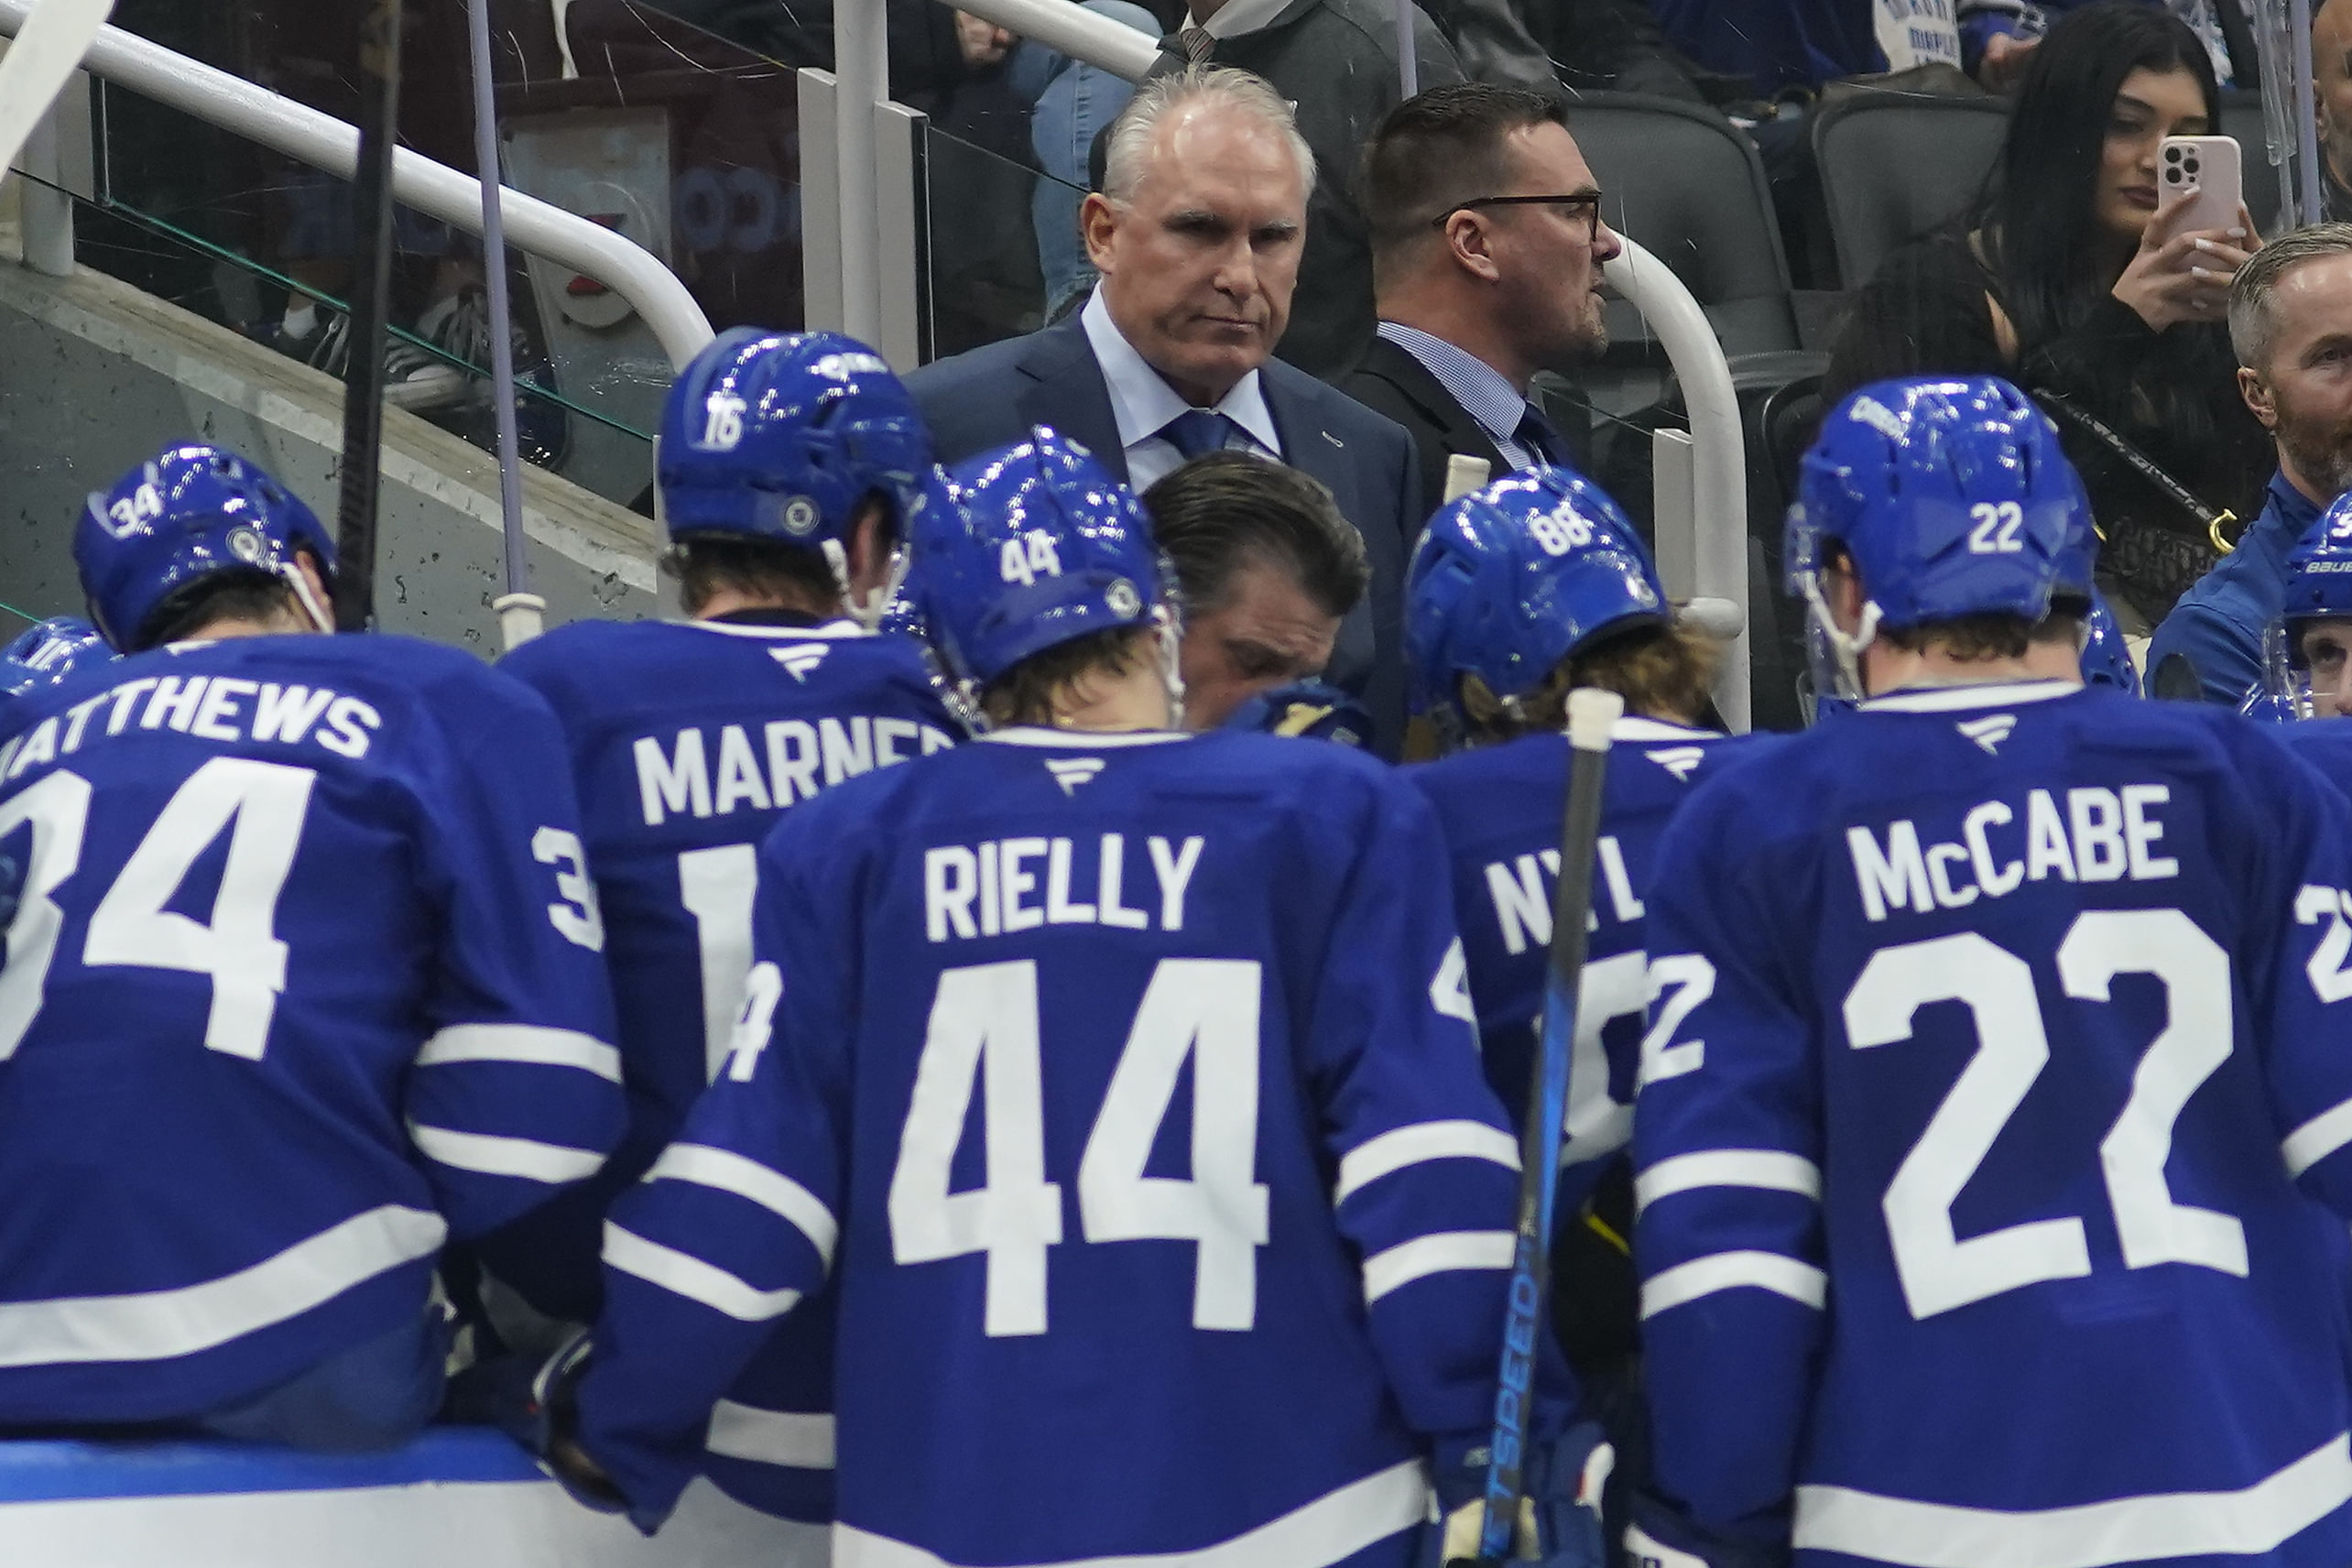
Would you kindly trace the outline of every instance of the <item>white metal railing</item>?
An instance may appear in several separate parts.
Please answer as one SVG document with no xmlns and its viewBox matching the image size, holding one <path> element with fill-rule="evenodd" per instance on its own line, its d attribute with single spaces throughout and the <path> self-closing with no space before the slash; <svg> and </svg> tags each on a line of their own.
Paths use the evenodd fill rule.
<svg viewBox="0 0 2352 1568">
<path fill-rule="evenodd" d="M 1624 250 L 1605 266 L 1605 276 L 1617 293 L 1637 308 L 1664 349 L 1682 393 L 1690 426 L 1688 507 L 1661 472 L 1655 495 L 1654 531 L 1661 576 L 1670 596 L 1726 599 L 1742 610 L 1742 625 L 1720 667 L 1715 692 L 1718 710 L 1734 732 L 1749 728 L 1751 713 L 1747 475 L 1745 437 L 1730 369 L 1712 324 L 1689 289 L 1666 266 L 1632 239 L 1620 235 Z"/>
<path fill-rule="evenodd" d="M 318 169 L 349 179 L 356 168 L 358 131 L 352 125 L 112 26 L 103 28 L 82 60 L 87 71 Z M 684 283 L 657 257 L 618 233 L 507 187 L 500 201 L 507 243 L 601 283 L 629 302 L 641 315 L 675 367 L 681 368 L 715 334 Z M 481 189 L 476 180 L 402 147 L 394 154 L 393 188 L 397 201 L 478 237 L 482 225 Z M 33 9 L 33 0 L 0 0 L 0 36 L 14 38 Z"/>
<path fill-rule="evenodd" d="M 956 7 L 1077 60 L 1098 67 L 1130 82 L 1142 82 L 1160 52 L 1158 40 L 1127 26 L 1089 11 L 1074 0 L 982 0 L 976 5 L 953 0 Z"/>
</svg>

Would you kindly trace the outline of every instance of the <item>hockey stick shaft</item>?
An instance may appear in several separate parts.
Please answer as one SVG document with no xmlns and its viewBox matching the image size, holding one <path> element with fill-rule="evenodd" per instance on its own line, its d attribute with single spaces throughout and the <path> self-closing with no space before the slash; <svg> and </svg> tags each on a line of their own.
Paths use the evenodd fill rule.
<svg viewBox="0 0 2352 1568">
<path fill-rule="evenodd" d="M 397 135 L 402 0 L 365 0 L 358 49 L 358 160 L 353 188 L 355 251 L 350 311 L 336 543 L 338 558 L 334 599 L 338 631 L 365 631 L 372 623 L 385 357 L 394 223 L 391 173 Z"/>
<path fill-rule="evenodd" d="M 76 70 L 111 12 L 113 0 L 43 0 L 32 11 L 0 60 L 0 176 L 9 169 Z"/>
<path fill-rule="evenodd" d="M 1521 1138 L 1519 1203 L 1479 1547 L 1480 1567 L 1508 1562 L 1525 1488 L 1524 1470 L 1535 1372 L 1542 1337 L 1564 1113 L 1582 975 L 1587 951 L 1594 871 L 1612 728 L 1624 705 L 1616 693 L 1577 688 L 1568 699 L 1570 761 L 1560 861 L 1540 1038 Z"/>
</svg>

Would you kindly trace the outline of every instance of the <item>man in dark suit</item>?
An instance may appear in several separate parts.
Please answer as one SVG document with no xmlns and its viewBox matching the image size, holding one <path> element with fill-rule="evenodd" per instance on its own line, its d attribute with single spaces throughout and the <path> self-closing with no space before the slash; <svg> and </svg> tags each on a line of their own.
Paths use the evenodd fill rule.
<svg viewBox="0 0 2352 1568">
<path fill-rule="evenodd" d="M 1602 266 L 1623 247 L 1599 216 L 1600 191 L 1566 127 L 1563 111 L 1549 94 L 1482 83 L 1459 83 L 1424 92 L 1386 115 L 1365 151 L 1364 183 L 1380 319 L 1377 337 L 1341 387 L 1407 429 L 1418 447 L 1425 511 L 1440 503 L 1448 453 L 1484 459 L 1495 476 L 1541 462 L 1571 463 L 1566 439 L 1530 398 L 1530 381 L 1541 371 L 1566 373 L 1606 346 L 1600 294 Z"/>
<path fill-rule="evenodd" d="M 1138 492 L 1203 450 L 1240 450 L 1290 465 L 1323 483 L 1364 540 L 1372 572 L 1372 592 L 1342 626 L 1328 678 L 1365 698 L 1381 750 L 1394 756 L 1403 729 L 1402 583 L 1405 557 L 1425 517 L 1412 443 L 1395 424 L 1269 355 L 1287 324 L 1314 166 L 1282 98 L 1247 72 L 1215 69 L 1147 83 L 1108 132 L 1104 191 L 1085 199 L 1081 227 L 1101 281 L 1083 310 L 1046 330 L 939 362 L 908 377 L 942 460 L 952 463 L 1025 438 L 1033 426 L 1047 425 L 1086 446 Z"/>
</svg>

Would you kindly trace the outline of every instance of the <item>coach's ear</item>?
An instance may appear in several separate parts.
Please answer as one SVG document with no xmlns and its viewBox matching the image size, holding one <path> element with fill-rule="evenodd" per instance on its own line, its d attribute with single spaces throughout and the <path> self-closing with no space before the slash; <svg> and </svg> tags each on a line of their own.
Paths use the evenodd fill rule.
<svg viewBox="0 0 2352 1568">
<path fill-rule="evenodd" d="M 2238 389 L 2245 404 L 2266 430 L 2275 431 L 2278 419 L 2275 404 L 2275 394 L 2259 373 L 2251 368 L 2240 367 L 2237 373 Z"/>
</svg>

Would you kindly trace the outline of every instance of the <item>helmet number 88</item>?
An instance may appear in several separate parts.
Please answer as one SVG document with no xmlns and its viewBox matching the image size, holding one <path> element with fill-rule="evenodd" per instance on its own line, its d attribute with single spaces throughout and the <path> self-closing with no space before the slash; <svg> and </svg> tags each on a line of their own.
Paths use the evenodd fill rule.
<svg viewBox="0 0 2352 1568">
<path fill-rule="evenodd" d="M 1529 520 L 1530 532 L 1547 555 L 1563 556 L 1573 549 L 1589 545 L 1593 537 L 1592 524 L 1584 518 L 1572 515 L 1564 517 L 1552 514 L 1537 514 Z"/>
<path fill-rule="evenodd" d="M 2025 546 L 2017 536 L 2023 521 L 2021 506 L 2017 502 L 1976 503 L 1969 508 L 1973 525 L 1967 537 L 1967 548 L 1973 554 L 2021 553 Z"/>
</svg>

